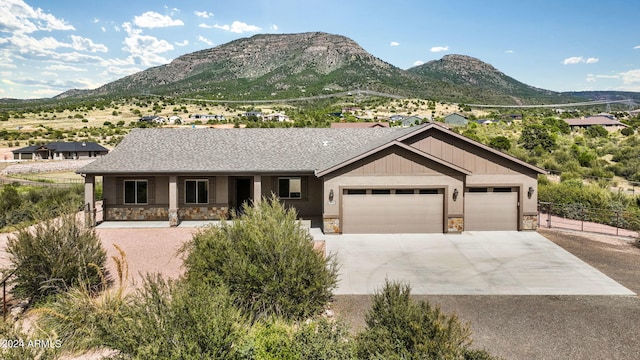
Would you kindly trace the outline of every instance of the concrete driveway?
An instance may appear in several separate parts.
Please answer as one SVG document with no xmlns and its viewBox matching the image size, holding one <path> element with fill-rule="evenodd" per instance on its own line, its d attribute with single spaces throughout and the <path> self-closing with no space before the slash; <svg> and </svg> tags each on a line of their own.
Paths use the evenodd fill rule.
<svg viewBox="0 0 640 360">
<path fill-rule="evenodd" d="M 336 253 L 341 267 L 338 287 L 334 293 L 338 295 L 357 294 L 372 294 L 384 284 L 385 279 L 406 281 L 411 284 L 413 294 L 434 295 L 636 295 L 629 290 L 536 232 L 465 232 L 461 234 L 396 234 L 352 235 L 313 235 L 325 239 L 327 253 Z"/>
</svg>

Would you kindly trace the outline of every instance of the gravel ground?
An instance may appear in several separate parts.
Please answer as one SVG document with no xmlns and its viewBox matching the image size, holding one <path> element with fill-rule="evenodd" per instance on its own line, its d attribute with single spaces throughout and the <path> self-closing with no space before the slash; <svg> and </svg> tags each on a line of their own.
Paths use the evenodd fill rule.
<svg viewBox="0 0 640 360">
<path fill-rule="evenodd" d="M 473 331 L 474 345 L 506 359 L 636 359 L 640 353 L 640 322 L 640 297 L 600 296 L 415 296 L 416 299 L 427 300 L 449 312 L 456 312 L 463 321 L 469 322 Z M 626 241 L 609 237 L 572 232 L 540 229 L 540 233 L 636 293 L 640 293 L 640 250 Z M 364 316 L 371 303 L 369 296 L 336 296 L 333 306 L 336 313 L 347 321 L 355 331 L 364 327 Z"/>
</svg>

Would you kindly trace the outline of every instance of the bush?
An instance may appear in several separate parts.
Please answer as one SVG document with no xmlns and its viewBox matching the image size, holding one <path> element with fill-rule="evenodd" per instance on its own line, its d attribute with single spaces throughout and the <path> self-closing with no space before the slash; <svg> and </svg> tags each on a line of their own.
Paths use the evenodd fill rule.
<svg viewBox="0 0 640 360">
<path fill-rule="evenodd" d="M 456 315 L 445 315 L 437 306 L 433 307 L 426 301 L 415 302 L 410 297 L 410 285 L 387 281 L 382 289 L 374 294 L 372 307 L 365 316 L 366 328 L 357 338 L 357 356 L 361 359 L 453 359 L 482 358 L 481 355 L 490 360 L 491 356 L 487 352 L 470 349 L 471 341 L 471 332 L 468 326 L 461 324 Z"/>
<path fill-rule="evenodd" d="M 249 207 L 245 204 L 242 215 L 236 216 L 229 222 L 224 222 L 218 227 L 212 227 L 198 233 L 180 250 L 185 255 L 186 278 L 194 283 L 205 282 L 215 287 L 222 284 L 228 287 L 238 306 L 246 311 L 252 319 L 267 317 L 273 315 L 295 320 L 303 319 L 320 312 L 330 299 L 337 282 L 337 263 L 334 256 L 324 257 L 313 248 L 312 237 L 296 218 L 295 209 L 287 209 L 273 196 Z"/>
<path fill-rule="evenodd" d="M 45 221 L 32 227 L 19 230 L 15 236 L 9 237 L 6 248 L 11 264 L 7 271 L 16 271 L 12 281 L 14 285 L 11 291 L 17 298 L 37 300 L 66 291 L 73 286 L 85 285 L 92 291 L 98 290 L 103 282 L 103 276 L 108 276 L 106 268 L 106 253 L 94 229 L 86 228 L 76 218 L 75 214 L 68 214 L 58 219 Z"/>
<path fill-rule="evenodd" d="M 0 348 L 0 359 L 7 360 L 19 360 L 30 359 L 49 360 L 58 359 L 57 353 L 63 345 L 61 341 L 55 337 L 43 336 L 34 337 L 30 334 L 19 331 L 21 326 L 0 320 L 0 339 L 4 342 Z M 40 341 L 46 341 L 46 346 L 41 345 Z M 34 346 L 36 338 L 39 342 Z"/>
<path fill-rule="evenodd" d="M 504 136 L 499 136 L 492 138 L 489 143 L 489 146 L 495 149 L 504 151 L 508 151 L 511 147 L 511 143 L 509 139 Z"/>
</svg>

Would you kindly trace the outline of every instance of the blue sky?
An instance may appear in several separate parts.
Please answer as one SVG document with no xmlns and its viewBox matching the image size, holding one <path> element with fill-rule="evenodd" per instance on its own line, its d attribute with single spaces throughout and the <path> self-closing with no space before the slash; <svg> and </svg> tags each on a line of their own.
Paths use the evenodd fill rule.
<svg viewBox="0 0 640 360">
<path fill-rule="evenodd" d="M 640 23 L 636 18 L 640 11 L 640 2 L 625 0 L 594 1 L 590 0 L 484 1 L 418 0 L 372 1 L 354 0 L 196 1 L 121 0 L 99 1 L 75 0 L 0 0 L 0 98 L 37 98 L 54 96 L 72 88 L 90 89 L 150 67 L 165 64 L 183 54 L 224 44 L 232 40 L 261 33 L 291 33 L 319 31 L 348 36 L 378 58 L 404 69 L 450 54 L 470 55 L 491 64 L 504 73 L 529 85 L 556 91 L 587 90 L 611 90 L 640 91 Z"/>
</svg>

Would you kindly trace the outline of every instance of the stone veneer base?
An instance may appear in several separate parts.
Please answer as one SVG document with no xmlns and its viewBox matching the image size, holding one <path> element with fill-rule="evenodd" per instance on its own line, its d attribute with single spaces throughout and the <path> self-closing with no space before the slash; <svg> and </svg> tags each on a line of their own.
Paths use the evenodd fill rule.
<svg viewBox="0 0 640 360">
<path fill-rule="evenodd" d="M 323 232 L 326 234 L 337 234 L 341 233 L 340 224 L 340 219 L 338 218 L 323 218 Z"/>
<path fill-rule="evenodd" d="M 524 215 L 522 221 L 522 230 L 536 230 L 538 226 L 538 225 L 537 221 L 538 217 L 537 215 Z"/>
<path fill-rule="evenodd" d="M 450 233 L 461 233 L 464 229 L 464 218 L 462 217 L 451 217 L 447 219 L 447 232 Z"/>
<path fill-rule="evenodd" d="M 105 211 L 105 220 L 110 221 L 170 221 L 171 225 L 177 225 L 178 221 L 187 220 L 215 220 L 226 219 L 228 216 L 228 207 L 224 206 L 206 207 L 196 207 L 182 208 L 178 209 L 176 215 L 175 210 L 170 214 L 168 207 L 118 207 L 108 206 Z"/>
</svg>

